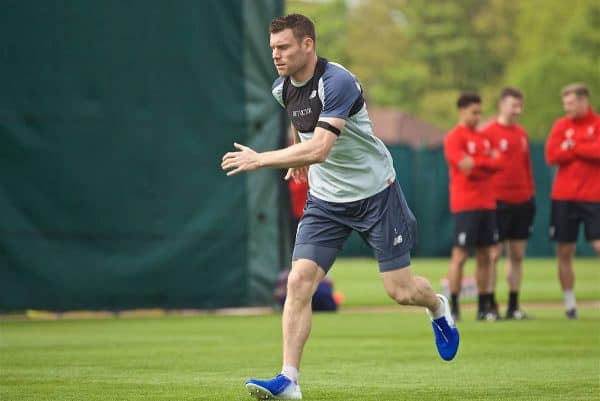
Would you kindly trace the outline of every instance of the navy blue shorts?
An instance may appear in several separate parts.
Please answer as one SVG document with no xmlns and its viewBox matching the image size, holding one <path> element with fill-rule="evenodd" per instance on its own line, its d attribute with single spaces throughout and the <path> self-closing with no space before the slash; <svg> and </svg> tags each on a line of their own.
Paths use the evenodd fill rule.
<svg viewBox="0 0 600 401">
<path fill-rule="evenodd" d="M 313 261 L 327 272 L 331 267 L 344 243 L 353 230 L 358 232 L 366 243 L 372 248 L 379 263 L 379 268 L 381 272 L 399 269 L 410 265 L 410 250 L 416 242 L 416 219 L 407 204 L 399 184 L 395 182 L 384 190 L 368 198 L 354 202 L 340 203 L 329 202 L 316 198 L 309 193 L 303 216 L 298 227 L 293 255 L 293 260 L 308 259 Z"/>
</svg>

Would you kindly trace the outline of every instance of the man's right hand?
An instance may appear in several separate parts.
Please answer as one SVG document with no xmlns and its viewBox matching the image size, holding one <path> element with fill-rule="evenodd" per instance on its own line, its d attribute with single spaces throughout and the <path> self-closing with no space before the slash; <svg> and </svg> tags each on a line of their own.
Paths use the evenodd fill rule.
<svg viewBox="0 0 600 401">
<path fill-rule="evenodd" d="M 291 178 L 297 183 L 303 182 L 307 182 L 308 178 L 308 171 L 309 167 L 307 166 L 302 166 L 304 167 L 290 168 L 289 168 L 285 177 L 285 180 L 289 180 Z"/>
<path fill-rule="evenodd" d="M 575 142 L 571 139 L 565 139 L 561 144 L 561 149 L 564 151 L 571 149 L 575 146 Z"/>
<path fill-rule="evenodd" d="M 464 158 L 459 161 L 458 166 L 461 171 L 468 173 L 474 166 L 474 159 L 470 156 L 466 155 Z"/>
</svg>

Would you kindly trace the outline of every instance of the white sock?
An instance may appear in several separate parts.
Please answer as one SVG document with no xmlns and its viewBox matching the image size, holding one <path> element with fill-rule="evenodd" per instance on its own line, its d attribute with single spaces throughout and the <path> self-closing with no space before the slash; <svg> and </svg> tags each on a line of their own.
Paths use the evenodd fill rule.
<svg viewBox="0 0 600 401">
<path fill-rule="evenodd" d="M 563 293 L 564 301 L 566 309 L 567 310 L 575 309 L 576 307 L 576 303 L 575 296 L 573 290 L 564 290 Z"/>
<path fill-rule="evenodd" d="M 429 311 L 431 312 L 434 319 L 437 319 L 443 316 L 444 316 L 445 310 L 445 305 L 443 301 L 438 297 L 439 301 L 439 305 L 437 309 L 438 310 L 433 310 Z"/>
<path fill-rule="evenodd" d="M 294 383 L 298 383 L 299 374 L 298 369 L 292 366 L 286 365 L 284 365 L 281 372 L 283 374 L 293 381 Z"/>
</svg>

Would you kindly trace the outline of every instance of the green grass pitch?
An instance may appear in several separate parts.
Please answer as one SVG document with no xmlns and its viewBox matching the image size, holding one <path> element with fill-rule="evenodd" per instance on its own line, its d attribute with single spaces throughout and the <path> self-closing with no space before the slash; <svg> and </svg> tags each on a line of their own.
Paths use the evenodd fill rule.
<svg viewBox="0 0 600 401">
<path fill-rule="evenodd" d="M 352 307 L 365 304 L 373 306 L 389 305 L 377 276 L 375 263 L 368 260 L 340 260 L 332 270 L 337 289 L 344 292 L 349 306 L 339 314 L 316 314 L 311 337 L 304 355 L 301 383 L 305 400 L 375 401 L 422 400 L 598 400 L 600 396 L 600 309 L 591 306 L 581 307 L 579 321 L 566 321 L 561 306 L 551 307 L 544 303 L 561 301 L 553 262 L 546 259 L 529 262 L 524 285 L 524 300 L 535 319 L 530 321 L 477 322 L 467 313 L 460 324 L 462 343 L 455 361 L 445 363 L 437 356 L 428 319 L 419 308 L 390 308 L 382 311 L 358 310 Z M 267 377 L 275 374 L 280 366 L 280 315 L 260 316 L 183 316 L 140 318 L 38 321 L 0 321 L 0 401 L 24 400 L 249 400 L 242 383 L 249 376 Z M 597 259 L 577 260 L 579 299 L 600 300 L 600 273 Z M 436 285 L 445 272 L 447 260 L 415 260 L 415 271 L 429 276 Z"/>
</svg>

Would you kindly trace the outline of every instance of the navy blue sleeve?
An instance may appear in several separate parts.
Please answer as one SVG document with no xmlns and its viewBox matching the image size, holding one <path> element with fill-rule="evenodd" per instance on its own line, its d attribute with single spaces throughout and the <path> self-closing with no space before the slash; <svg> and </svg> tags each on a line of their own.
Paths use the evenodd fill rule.
<svg viewBox="0 0 600 401">
<path fill-rule="evenodd" d="M 283 88 L 284 78 L 282 77 L 278 77 L 274 82 L 272 86 L 272 93 L 275 98 L 279 104 L 283 107 L 285 107 L 283 100 Z"/>
<path fill-rule="evenodd" d="M 336 65 L 329 64 L 322 78 L 323 82 L 323 108 L 320 117 L 325 117 L 348 118 L 353 105 L 361 94 L 360 88 L 358 83 L 352 74 L 346 70 Z"/>
</svg>

